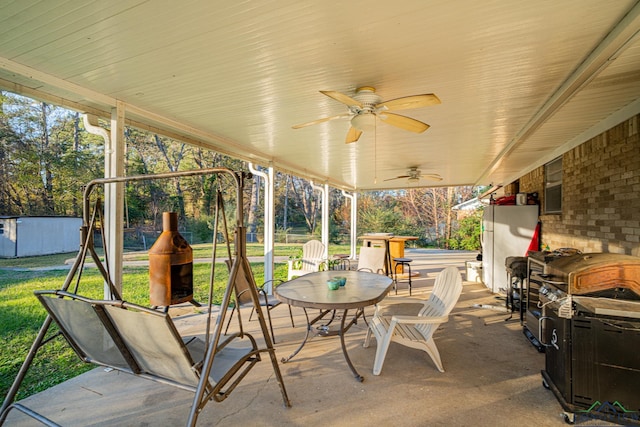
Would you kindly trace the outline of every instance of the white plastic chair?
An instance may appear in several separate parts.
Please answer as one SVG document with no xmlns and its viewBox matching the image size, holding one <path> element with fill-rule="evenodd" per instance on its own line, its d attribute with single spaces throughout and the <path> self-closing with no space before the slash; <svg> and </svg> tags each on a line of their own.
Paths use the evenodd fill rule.
<svg viewBox="0 0 640 427">
<path fill-rule="evenodd" d="M 368 347 L 370 342 L 371 334 L 376 335 L 377 347 L 373 370 L 374 375 L 380 374 L 389 345 L 392 341 L 413 348 L 423 350 L 429 355 L 439 371 L 444 372 L 439 352 L 433 339 L 433 335 L 440 324 L 446 322 L 462 291 L 462 280 L 457 267 L 447 267 L 438 274 L 431 295 L 427 301 L 415 298 L 387 298 L 377 305 L 373 319 L 369 323 L 369 328 L 365 340 L 364 347 Z M 389 305 L 402 303 L 423 304 L 417 316 L 394 315 L 392 310 L 388 311 Z"/>
<path fill-rule="evenodd" d="M 319 240 L 311 240 L 303 245 L 303 254 L 301 260 L 288 260 L 288 281 L 295 277 L 304 275 L 310 273 L 320 271 L 323 265 L 327 265 L 326 260 L 324 257 L 325 247 Z M 301 265 L 299 269 L 294 268 L 295 262 L 301 262 Z"/>
<path fill-rule="evenodd" d="M 360 248 L 360 254 L 359 254 L 357 270 L 371 272 L 379 274 L 385 274 L 385 265 L 386 249 L 383 247 L 364 246 Z"/>
</svg>

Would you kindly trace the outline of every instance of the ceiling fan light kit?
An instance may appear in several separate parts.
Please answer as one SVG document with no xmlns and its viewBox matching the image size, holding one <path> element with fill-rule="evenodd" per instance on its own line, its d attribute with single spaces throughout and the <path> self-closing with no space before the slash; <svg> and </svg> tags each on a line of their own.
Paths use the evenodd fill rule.
<svg viewBox="0 0 640 427">
<path fill-rule="evenodd" d="M 361 131 L 372 131 L 375 127 L 375 120 L 376 118 L 374 114 L 370 113 L 362 113 L 364 114 L 359 114 L 355 116 L 351 119 L 351 126 Z"/>
</svg>

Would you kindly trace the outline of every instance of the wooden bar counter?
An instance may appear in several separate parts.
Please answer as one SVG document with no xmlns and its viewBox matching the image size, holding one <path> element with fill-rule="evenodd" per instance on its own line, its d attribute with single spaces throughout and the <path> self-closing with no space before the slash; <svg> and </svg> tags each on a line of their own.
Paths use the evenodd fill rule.
<svg viewBox="0 0 640 427">
<path fill-rule="evenodd" d="M 373 233 L 371 234 L 366 234 L 359 237 L 363 242 L 363 246 L 384 246 L 387 251 L 387 274 L 392 274 L 395 270 L 395 263 L 392 259 L 404 257 L 405 243 L 408 241 L 414 241 L 419 239 L 413 236 L 395 236 L 389 233 Z M 413 276 L 419 275 L 414 271 Z M 399 272 L 403 273 L 405 272 L 399 269 Z"/>
</svg>

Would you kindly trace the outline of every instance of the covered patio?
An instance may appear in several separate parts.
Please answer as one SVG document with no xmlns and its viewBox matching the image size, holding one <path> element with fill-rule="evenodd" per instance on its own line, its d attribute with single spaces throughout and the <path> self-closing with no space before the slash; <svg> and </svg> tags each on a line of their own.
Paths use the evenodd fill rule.
<svg viewBox="0 0 640 427">
<path fill-rule="evenodd" d="M 105 177 L 124 176 L 125 128 L 131 126 L 244 160 L 272 179 L 277 170 L 307 178 L 327 196 L 329 187 L 340 189 L 356 209 L 358 192 L 438 186 L 509 186 L 528 174 L 539 180 L 529 186 L 531 192 L 544 190 L 540 170 L 547 163 L 576 149 L 574 158 L 587 157 L 581 145 L 592 140 L 613 147 L 611 135 L 625 134 L 637 144 L 640 103 L 640 1 L 569 0 L 525 3 L 518 1 L 480 2 L 476 1 L 336 2 L 267 1 L 252 3 L 137 1 L 103 2 L 55 2 L 35 0 L 4 2 L 0 22 L 0 88 L 85 114 L 85 129 L 104 138 Z M 560 406 L 552 394 L 542 387 L 540 373 L 545 358 L 524 339 L 518 319 L 506 320 L 503 304 L 480 283 L 465 282 L 463 293 L 448 322 L 435 334 L 446 372 L 439 373 L 424 353 L 392 345 L 380 377 L 370 375 L 375 350 L 362 348 L 366 328 L 360 323 L 348 332 L 350 358 L 365 377 L 363 384 L 354 380 L 345 365 L 337 339 L 313 340 L 296 358 L 281 367 L 293 407 L 284 409 L 271 369 L 254 369 L 227 401 L 205 406 L 200 425 L 458 425 L 563 425 Z M 189 411 L 191 394 L 99 368 L 26 400 L 63 425 L 182 425 Z M 114 183 L 106 188 L 106 231 L 116 287 L 122 284 L 123 186 Z M 435 272 L 452 263 L 462 269 L 476 254 L 423 252 L 407 251 L 421 277 L 414 281 L 414 295 L 419 297 L 432 285 Z M 385 101 L 435 94 L 442 103 L 399 112 L 430 127 L 426 132 L 412 131 L 385 116 Z M 302 311 L 295 310 L 297 328 L 290 328 L 287 310 L 275 309 L 274 314 L 277 356 L 288 356 L 304 335 Z M 610 241 L 626 241 L 625 250 L 638 252 L 636 208 L 617 236 L 609 230 L 584 231 L 608 248 Z M 175 319 L 183 333 L 198 333 L 203 326 L 200 317 L 187 311 Z M 611 204 L 612 197 L 602 199 L 603 218 L 613 223 L 624 219 Z M 357 142 L 344 143 L 363 124 L 352 121 L 361 115 L 373 120 Z M 374 88 L 380 100 L 352 103 L 362 88 Z M 626 188 L 628 184 L 595 174 L 588 183 Z M 567 218 L 592 201 L 578 199 L 562 213 Z M 638 172 L 636 162 L 616 175 L 632 181 Z M 556 242 L 573 246 L 573 229 L 563 230 Z M 588 193 L 584 186 L 568 187 L 574 195 Z M 12 412 L 10 425 L 32 425 L 20 422 Z M 586 224 L 589 218 L 580 216 L 572 224 Z M 616 148 L 619 157 L 635 158 Z M 429 182 L 422 174 L 443 179 Z M 598 145 L 593 158 L 605 150 Z"/>
<path fill-rule="evenodd" d="M 351 361 L 366 379 L 361 383 L 355 380 L 346 366 L 337 337 L 312 339 L 295 359 L 280 365 L 293 407 L 285 409 L 268 361 L 260 362 L 226 401 L 207 405 L 199 418 L 198 426 L 231 426 L 236 425 L 281 426 L 361 425 L 434 426 L 468 425 L 489 426 L 518 424 L 523 425 L 564 426 L 561 408 L 551 392 L 542 386 L 540 372 L 544 365 L 544 357 L 524 338 L 517 314 L 509 321 L 503 305 L 482 283 L 465 281 L 462 295 L 449 319 L 436 333 L 435 339 L 442 357 L 445 373 L 438 372 L 427 355 L 420 351 L 392 344 L 380 377 L 371 374 L 376 345 L 363 349 L 366 327 L 361 321 L 346 334 Z M 63 425 L 83 425 L 106 426 L 184 425 L 193 397 L 191 393 L 124 374 L 99 368 L 26 399 L 25 403 Z M 457 266 L 465 279 L 465 262 L 475 258 L 475 253 L 464 252 L 411 249 L 407 251 L 420 275 L 414 279 L 414 296 L 423 297 L 429 292 L 437 272 L 447 266 Z M 304 317 L 301 309 L 294 309 L 296 328 L 291 328 L 286 308 L 280 307 L 272 311 L 277 341 L 276 350 L 279 359 L 288 355 L 298 346 L 304 334 Z M 197 334 L 203 330 L 203 318 L 187 306 L 173 309 L 178 316 L 175 320 L 182 334 Z M 6 425 L 27 426 L 34 423 L 14 411 Z M 251 333 L 259 331 L 258 322 L 246 323 Z M 397 295 L 409 295 L 406 286 L 401 284 Z"/>
<path fill-rule="evenodd" d="M 0 24 L 0 88 L 85 114 L 84 129 L 104 138 L 105 178 L 125 175 L 125 127 L 130 126 L 243 160 L 265 176 L 265 199 L 272 191 L 275 172 L 286 172 L 310 180 L 323 195 L 323 211 L 327 208 L 329 187 L 341 190 L 355 212 L 359 192 L 438 186 L 489 186 L 498 191 L 574 148 L 640 113 L 639 57 L 640 4 L 636 1 L 568 0 L 530 4 L 507 0 L 486 4 L 468 0 L 445 2 L 413 0 L 400 3 L 263 1 L 253 5 L 195 1 L 185 7 L 168 1 L 61 2 L 53 7 L 47 0 L 5 3 Z M 121 286 L 124 190 L 120 183 L 105 186 L 106 229 L 115 287 Z M 265 204 L 265 267 L 269 276 L 274 197 Z M 322 238 L 326 247 L 328 230 L 324 219 Z M 627 132 L 635 136 L 638 126 L 632 121 Z M 352 241 L 358 236 L 352 226 Z"/>
</svg>

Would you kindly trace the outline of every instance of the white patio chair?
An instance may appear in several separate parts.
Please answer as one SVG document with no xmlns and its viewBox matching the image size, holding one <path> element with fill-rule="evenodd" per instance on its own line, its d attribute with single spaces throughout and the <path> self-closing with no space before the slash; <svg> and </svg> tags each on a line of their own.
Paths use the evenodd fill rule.
<svg viewBox="0 0 640 427">
<path fill-rule="evenodd" d="M 423 350 L 429 355 L 440 372 L 444 372 L 440 356 L 433 338 L 434 333 L 440 324 L 448 321 L 448 315 L 455 305 L 461 293 L 462 287 L 462 280 L 457 267 L 447 267 L 438 274 L 432 291 L 428 301 L 415 298 L 387 298 L 377 305 L 373 319 L 369 323 L 369 328 L 363 347 L 368 347 L 370 342 L 371 334 L 376 335 L 377 347 L 373 370 L 374 375 L 380 374 L 389 345 L 392 341 L 413 348 Z M 417 316 L 410 316 L 393 314 L 393 309 L 389 310 L 391 304 L 423 304 Z"/>
<path fill-rule="evenodd" d="M 325 247 L 319 240 L 311 240 L 303 245 L 303 252 L 301 260 L 288 260 L 288 281 L 295 277 L 304 275 L 310 273 L 320 271 L 320 269 L 327 266 L 327 261 L 324 257 Z M 300 268 L 295 268 L 296 262 L 301 262 Z"/>
<path fill-rule="evenodd" d="M 383 247 L 364 246 L 360 248 L 360 254 L 359 254 L 357 270 L 371 272 L 379 274 L 385 274 L 385 267 L 386 249 Z"/>
</svg>

